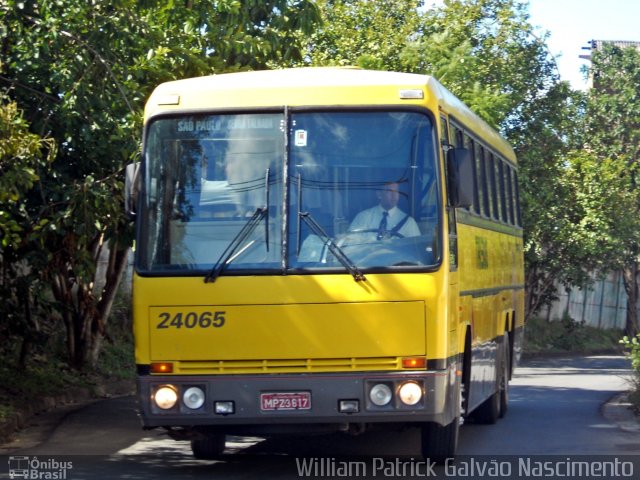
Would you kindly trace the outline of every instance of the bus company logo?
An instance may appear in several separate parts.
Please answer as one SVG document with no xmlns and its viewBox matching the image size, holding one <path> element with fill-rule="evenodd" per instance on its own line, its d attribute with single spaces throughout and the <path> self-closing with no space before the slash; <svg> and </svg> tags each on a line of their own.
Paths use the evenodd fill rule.
<svg viewBox="0 0 640 480">
<path fill-rule="evenodd" d="M 61 461 L 49 458 L 41 460 L 36 457 L 31 458 L 27 456 L 10 456 L 8 460 L 9 476 L 12 480 L 15 478 L 45 480 L 64 480 L 68 478 L 67 472 L 73 468 L 72 461 Z"/>
</svg>

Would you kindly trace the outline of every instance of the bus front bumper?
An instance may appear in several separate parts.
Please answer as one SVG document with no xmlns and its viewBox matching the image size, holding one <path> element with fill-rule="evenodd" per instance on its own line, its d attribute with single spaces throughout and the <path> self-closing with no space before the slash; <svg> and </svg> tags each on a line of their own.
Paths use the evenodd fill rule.
<svg viewBox="0 0 640 480">
<path fill-rule="evenodd" d="M 172 427 L 254 425 L 374 423 L 383 422 L 420 422 L 431 421 L 446 425 L 459 414 L 459 380 L 455 364 L 446 369 L 415 372 L 384 372 L 332 374 L 211 375 L 207 376 L 165 375 L 138 376 L 138 394 L 143 427 Z"/>
</svg>

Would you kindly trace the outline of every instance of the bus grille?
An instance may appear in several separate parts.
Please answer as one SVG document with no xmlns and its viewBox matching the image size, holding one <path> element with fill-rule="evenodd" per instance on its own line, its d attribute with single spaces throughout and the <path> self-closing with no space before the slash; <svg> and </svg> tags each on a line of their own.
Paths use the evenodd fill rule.
<svg viewBox="0 0 640 480">
<path fill-rule="evenodd" d="M 348 358 L 326 359 L 298 359 L 242 360 L 206 361 L 184 361 L 174 363 L 174 373 L 181 374 L 240 374 L 273 373 L 318 372 L 374 371 L 379 370 L 394 370 L 402 368 L 400 358 L 396 357 L 381 357 L 379 358 Z"/>
</svg>

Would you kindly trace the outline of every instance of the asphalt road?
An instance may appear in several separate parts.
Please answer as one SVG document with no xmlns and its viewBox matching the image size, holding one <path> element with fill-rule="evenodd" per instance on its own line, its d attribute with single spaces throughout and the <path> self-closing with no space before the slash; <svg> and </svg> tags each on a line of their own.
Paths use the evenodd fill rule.
<svg viewBox="0 0 640 480">
<path fill-rule="evenodd" d="M 338 478 L 342 476 L 373 478 L 429 477 L 434 478 L 468 478 L 489 477 L 493 471 L 462 470 L 435 468 L 420 462 L 418 429 L 412 428 L 397 433 L 371 432 L 355 437 L 343 435 L 299 436 L 265 440 L 258 438 L 230 437 L 223 461 L 197 461 L 191 456 L 188 442 L 175 442 L 159 432 L 142 432 L 136 413 L 136 405 L 132 396 L 94 402 L 79 409 L 67 409 L 38 417 L 35 425 L 22 432 L 13 443 L 0 448 L 0 478 L 9 478 L 9 467 L 37 459 L 41 478 L 89 479 L 102 478 L 123 479 L 198 478 L 235 479 L 262 478 L 300 478 L 303 458 L 310 469 L 307 477 Z M 478 458 L 478 468 L 496 466 L 509 467 L 500 460 L 519 462 L 503 455 L 524 456 L 551 455 L 552 468 L 563 467 L 577 459 L 597 459 L 599 455 L 611 455 L 604 460 L 631 459 L 621 477 L 633 467 L 633 478 L 640 478 L 640 431 L 626 431 L 603 415 L 603 405 L 618 393 L 627 389 L 626 377 L 629 373 L 629 361 L 617 356 L 529 360 L 517 369 L 510 390 L 510 407 L 506 417 L 494 425 L 462 425 L 459 445 L 460 465 L 468 469 L 470 459 Z M 528 469 L 527 473 L 546 473 Z"/>
</svg>

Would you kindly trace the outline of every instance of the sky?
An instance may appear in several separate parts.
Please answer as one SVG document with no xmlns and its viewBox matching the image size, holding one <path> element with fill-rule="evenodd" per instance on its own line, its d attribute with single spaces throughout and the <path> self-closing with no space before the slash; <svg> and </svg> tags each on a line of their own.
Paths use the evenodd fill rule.
<svg viewBox="0 0 640 480">
<path fill-rule="evenodd" d="M 529 0 L 530 23 L 538 28 L 538 33 L 550 32 L 547 42 L 550 51 L 556 60 L 561 78 L 570 82 L 574 89 L 585 90 L 586 82 L 580 66 L 589 65 L 588 61 L 579 58 L 580 55 L 590 54 L 588 50 L 581 50 L 592 40 L 613 40 L 640 41 L 640 0 Z M 443 0 L 425 0 L 426 6 L 442 5 Z"/>
<path fill-rule="evenodd" d="M 580 70 L 582 65 L 589 65 L 588 61 L 580 59 L 580 55 L 590 54 L 588 50 L 582 50 L 590 40 L 613 40 L 640 41 L 640 0 L 530 0 L 530 24 L 550 33 L 547 43 L 552 54 L 557 57 L 558 68 L 562 79 L 569 81 L 574 88 L 584 90 L 587 82 Z"/>
</svg>

